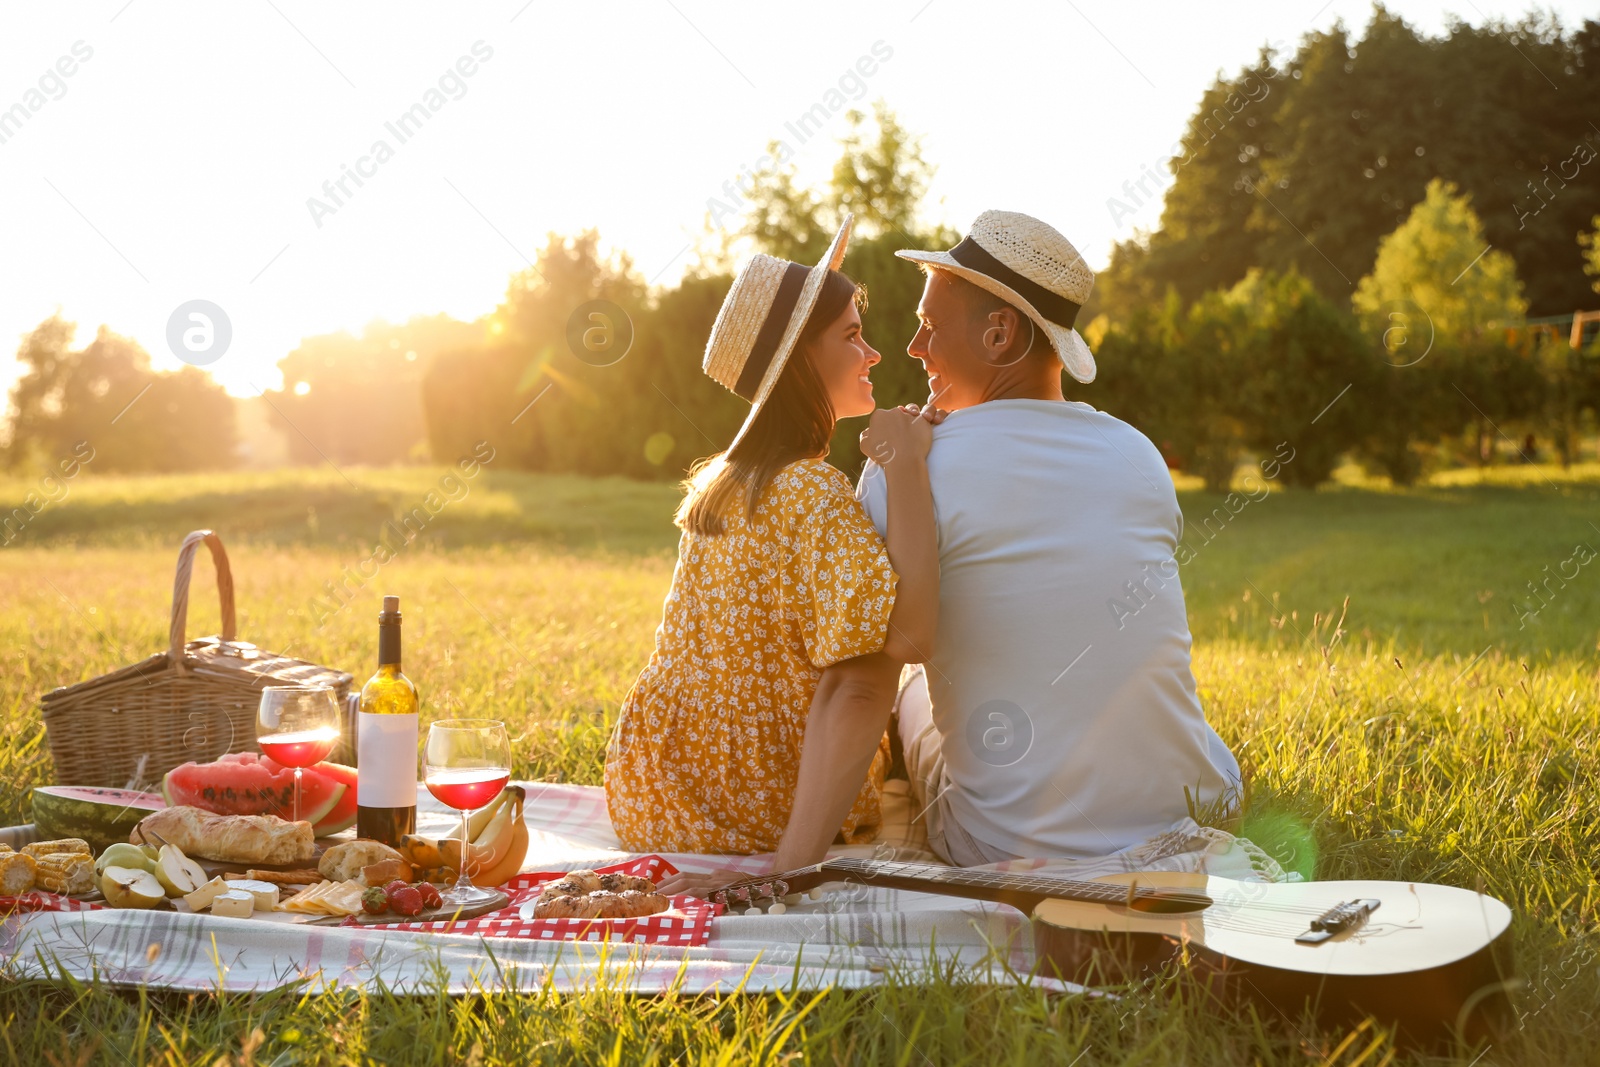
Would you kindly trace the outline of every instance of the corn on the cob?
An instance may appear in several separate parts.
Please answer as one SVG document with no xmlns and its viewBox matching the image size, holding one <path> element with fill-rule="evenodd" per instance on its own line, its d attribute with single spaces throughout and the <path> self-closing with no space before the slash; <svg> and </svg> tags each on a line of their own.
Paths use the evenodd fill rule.
<svg viewBox="0 0 1600 1067">
<path fill-rule="evenodd" d="M 31 891 L 35 887 L 36 877 L 36 863 L 33 857 L 9 851 L 0 855 L 0 895 L 14 896 Z"/>
<path fill-rule="evenodd" d="M 91 892 L 96 885 L 92 857 L 76 852 L 55 852 L 36 859 L 36 882 L 39 888 L 62 894 L 79 894 Z"/>
<path fill-rule="evenodd" d="M 49 841 L 31 843 L 23 846 L 22 853 L 38 859 L 53 854 L 73 854 L 89 856 L 92 863 L 93 853 L 86 841 L 76 838 L 69 838 Z"/>
</svg>

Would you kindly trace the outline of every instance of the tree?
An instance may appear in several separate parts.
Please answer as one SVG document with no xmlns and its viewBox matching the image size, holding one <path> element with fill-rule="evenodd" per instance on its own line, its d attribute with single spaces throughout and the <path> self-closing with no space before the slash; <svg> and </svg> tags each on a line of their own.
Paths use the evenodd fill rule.
<svg viewBox="0 0 1600 1067">
<path fill-rule="evenodd" d="M 1137 309 L 1122 324 L 1112 324 L 1101 339 L 1096 354 L 1099 373 L 1093 387 L 1096 405 L 1144 431 L 1173 465 L 1202 477 L 1209 491 L 1227 493 L 1248 433 L 1239 401 L 1239 386 L 1245 378 L 1246 353 L 1241 340 L 1246 330 L 1242 308 L 1228 303 L 1220 292 L 1207 294 L 1186 309 L 1175 290 L 1169 290 L 1162 305 Z"/>
<path fill-rule="evenodd" d="M 1529 305 L 1538 315 L 1565 314 L 1587 297 L 1573 234 L 1586 225 L 1600 196 L 1600 133 L 1588 124 L 1600 105 L 1600 20 L 1567 32 L 1550 15 L 1530 14 L 1517 21 L 1487 20 L 1477 28 L 1456 19 L 1440 38 L 1422 35 L 1379 3 L 1359 41 L 1342 26 L 1305 36 L 1291 56 L 1263 52 L 1254 69 L 1220 81 L 1204 97 L 1174 155 L 1159 230 L 1121 243 L 1106 273 L 1104 311 L 1113 318 L 1127 313 L 1129 301 L 1158 299 L 1170 284 L 1187 300 L 1237 282 L 1251 266 L 1282 272 L 1294 267 L 1330 299 L 1343 300 L 1374 260 L 1379 240 L 1401 223 L 1435 177 L 1452 179 L 1480 205 L 1499 207 L 1484 218 L 1485 243 L 1510 253 L 1526 283 Z"/>
<path fill-rule="evenodd" d="M 853 109 L 845 113 L 849 131 L 842 140 L 843 153 L 835 165 L 829 192 L 829 204 L 836 216 L 852 211 L 864 236 L 898 236 L 911 241 L 918 227 L 917 216 L 935 170 L 922 156 L 921 140 L 902 127 L 885 102 L 880 100 L 873 105 L 873 124 L 876 128 L 876 138 L 869 138 L 864 114 Z"/>
<path fill-rule="evenodd" d="M 1372 271 L 1360 280 L 1352 301 L 1379 356 L 1389 364 L 1386 387 L 1382 388 L 1368 452 L 1398 484 L 1411 484 L 1423 466 L 1413 443 L 1427 444 L 1472 419 L 1479 420 L 1481 457 L 1484 423 L 1493 418 L 1491 393 L 1479 388 L 1490 376 L 1499 338 L 1491 331 L 1517 325 L 1527 310 L 1513 260 L 1505 253 L 1487 249 L 1482 226 L 1467 197 L 1452 184 L 1435 178 L 1405 221 L 1381 241 Z"/>
<path fill-rule="evenodd" d="M 1587 233 L 1580 233 L 1578 237 L 1579 244 L 1584 250 L 1585 263 L 1584 267 L 1585 273 L 1595 278 L 1592 287 L 1596 292 L 1600 292 L 1600 215 L 1596 215 L 1591 221 L 1591 230 Z"/>
<path fill-rule="evenodd" d="M 297 348 L 278 362 L 285 387 L 265 394 L 276 430 L 283 434 L 293 462 L 380 465 L 414 462 L 426 458 L 428 453 L 420 387 L 425 367 L 440 352 L 475 341 L 483 327 L 437 315 L 416 317 L 402 326 L 374 320 L 358 337 L 342 331 L 303 339 Z"/>
<path fill-rule="evenodd" d="M 1367 426 L 1368 401 L 1377 369 L 1354 317 L 1319 294 L 1309 281 L 1293 270 L 1283 275 L 1253 270 L 1224 296 L 1225 303 L 1242 311 L 1242 320 L 1235 326 L 1245 351 L 1243 376 L 1237 387 L 1246 446 L 1268 455 L 1287 442 L 1296 458 L 1281 467 L 1285 485 L 1313 488 L 1328 479 L 1344 454 L 1357 445 Z"/>
<path fill-rule="evenodd" d="M 96 471 L 163 472 L 221 468 L 234 465 L 237 442 L 232 401 L 207 373 L 189 365 L 174 373 L 157 373 L 150 369 L 148 354 L 134 342 L 100 327 L 93 342 L 76 352 L 70 348 L 76 326 L 54 315 L 29 334 L 18 351 L 19 362 L 28 369 L 12 389 L 13 416 L 6 453 L 7 466 L 15 467 L 30 461 L 52 463 L 86 440 L 94 450 Z"/>
</svg>

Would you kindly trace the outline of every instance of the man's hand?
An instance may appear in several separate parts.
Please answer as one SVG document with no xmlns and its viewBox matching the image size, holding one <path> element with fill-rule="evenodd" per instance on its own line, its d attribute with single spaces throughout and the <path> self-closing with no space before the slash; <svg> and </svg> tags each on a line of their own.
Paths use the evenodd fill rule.
<svg viewBox="0 0 1600 1067">
<path fill-rule="evenodd" d="M 681 872 L 664 879 L 658 886 L 658 890 L 665 895 L 691 895 L 707 900 L 714 891 L 731 884 L 751 880 L 762 875 L 725 868 L 706 872 Z"/>
</svg>

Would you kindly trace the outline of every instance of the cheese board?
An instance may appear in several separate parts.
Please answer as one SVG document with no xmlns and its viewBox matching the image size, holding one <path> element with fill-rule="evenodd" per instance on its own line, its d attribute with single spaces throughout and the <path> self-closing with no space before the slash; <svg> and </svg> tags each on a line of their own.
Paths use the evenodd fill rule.
<svg viewBox="0 0 1600 1067">
<path fill-rule="evenodd" d="M 427 908 L 415 915 L 402 915 L 393 913 L 373 914 L 362 912 L 354 916 L 355 925 L 362 926 L 378 924 L 440 922 L 455 920 L 462 921 L 478 917 L 509 906 L 512 898 L 502 890 L 494 889 L 492 898 L 470 905 Z M 309 920 L 305 925 L 336 926 L 346 923 L 346 916 L 327 916 Z"/>
</svg>

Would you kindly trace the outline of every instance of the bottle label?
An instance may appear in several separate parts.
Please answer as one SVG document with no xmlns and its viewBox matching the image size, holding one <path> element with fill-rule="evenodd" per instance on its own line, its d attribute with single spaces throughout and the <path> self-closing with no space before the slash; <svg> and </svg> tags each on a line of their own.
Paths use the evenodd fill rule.
<svg viewBox="0 0 1600 1067">
<path fill-rule="evenodd" d="M 362 712 L 358 716 L 357 746 L 358 754 L 358 804 L 363 807 L 386 808 L 415 806 L 417 797 L 418 736 L 418 714 L 379 714 Z"/>
</svg>

